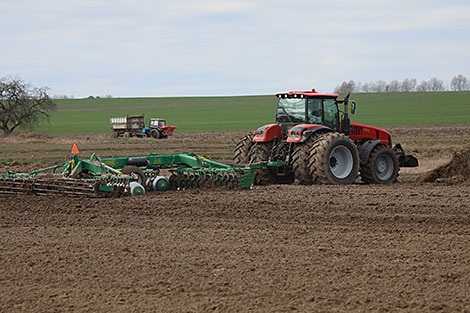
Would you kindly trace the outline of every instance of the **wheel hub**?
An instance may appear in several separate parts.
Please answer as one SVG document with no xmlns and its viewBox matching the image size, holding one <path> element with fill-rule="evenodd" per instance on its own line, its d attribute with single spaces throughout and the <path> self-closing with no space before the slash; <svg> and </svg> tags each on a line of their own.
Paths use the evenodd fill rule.
<svg viewBox="0 0 470 313">
<path fill-rule="evenodd" d="M 330 155 L 329 163 L 330 171 L 335 177 L 339 179 L 343 179 L 349 176 L 353 168 L 353 156 L 351 152 L 347 147 L 341 145 L 334 148 Z"/>
<path fill-rule="evenodd" d="M 393 174 L 393 169 L 394 167 L 392 158 L 388 155 L 382 155 L 377 158 L 375 166 L 376 172 L 377 177 L 382 180 L 384 181 L 390 178 Z"/>
</svg>

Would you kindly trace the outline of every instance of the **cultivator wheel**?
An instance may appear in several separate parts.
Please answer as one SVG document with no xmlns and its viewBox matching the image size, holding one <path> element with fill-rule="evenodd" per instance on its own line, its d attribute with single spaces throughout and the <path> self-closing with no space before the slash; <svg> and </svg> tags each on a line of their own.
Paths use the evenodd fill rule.
<svg viewBox="0 0 470 313">
<path fill-rule="evenodd" d="M 322 136 L 315 142 L 310 150 L 308 159 L 309 163 L 310 175 L 317 178 L 317 182 L 327 184 L 350 184 L 354 182 L 358 175 L 359 167 L 359 156 L 357 148 L 349 138 L 343 134 L 337 133 L 327 133 Z"/>
<path fill-rule="evenodd" d="M 124 174 L 129 175 L 135 178 L 137 182 L 143 185 L 146 181 L 146 177 L 142 169 L 139 167 L 131 165 L 128 165 L 123 168 L 121 172 Z"/>
</svg>

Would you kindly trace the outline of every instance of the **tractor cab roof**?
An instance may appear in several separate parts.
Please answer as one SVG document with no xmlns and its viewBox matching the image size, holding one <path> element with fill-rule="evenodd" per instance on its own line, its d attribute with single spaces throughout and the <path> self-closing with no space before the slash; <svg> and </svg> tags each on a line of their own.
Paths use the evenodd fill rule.
<svg viewBox="0 0 470 313">
<path fill-rule="evenodd" d="M 305 97 L 329 97 L 336 98 L 340 95 L 336 94 L 319 93 L 314 89 L 310 90 L 312 91 L 293 91 L 282 93 L 277 93 L 276 96 L 279 97 L 294 97 L 298 96 Z"/>
</svg>

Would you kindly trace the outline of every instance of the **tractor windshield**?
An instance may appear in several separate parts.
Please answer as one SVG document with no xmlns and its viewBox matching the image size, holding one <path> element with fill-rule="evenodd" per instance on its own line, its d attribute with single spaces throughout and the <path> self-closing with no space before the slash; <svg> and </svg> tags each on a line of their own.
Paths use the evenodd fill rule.
<svg viewBox="0 0 470 313">
<path fill-rule="evenodd" d="M 150 122 L 150 126 L 157 127 L 161 127 L 166 125 L 166 121 L 164 120 L 151 120 Z"/>
<path fill-rule="evenodd" d="M 279 101 L 276 114 L 276 123 L 294 123 L 305 122 L 305 99 L 301 98 L 280 98 Z"/>
</svg>

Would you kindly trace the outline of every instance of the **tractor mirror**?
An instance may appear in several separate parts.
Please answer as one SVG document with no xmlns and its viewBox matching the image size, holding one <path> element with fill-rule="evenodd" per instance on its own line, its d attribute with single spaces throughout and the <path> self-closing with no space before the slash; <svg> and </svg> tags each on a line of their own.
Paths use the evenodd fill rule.
<svg viewBox="0 0 470 313">
<path fill-rule="evenodd" d="M 355 101 L 351 101 L 351 114 L 355 114 L 356 109 L 356 105 Z"/>
</svg>

